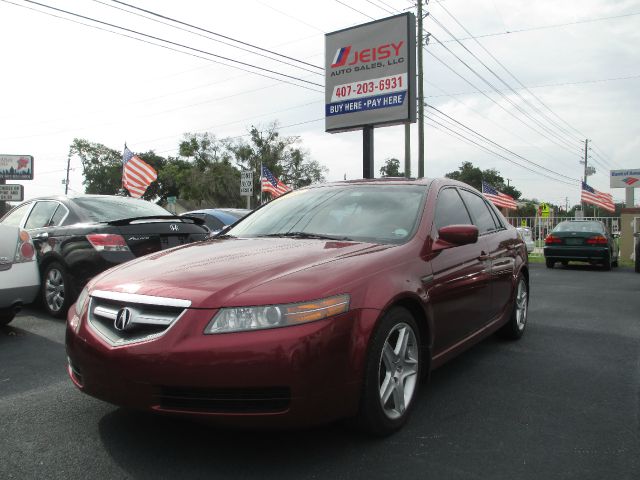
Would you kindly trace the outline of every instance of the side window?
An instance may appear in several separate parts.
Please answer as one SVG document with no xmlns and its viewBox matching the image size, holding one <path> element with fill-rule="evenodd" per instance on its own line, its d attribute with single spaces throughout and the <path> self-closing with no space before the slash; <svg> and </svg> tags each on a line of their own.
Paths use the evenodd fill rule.
<svg viewBox="0 0 640 480">
<path fill-rule="evenodd" d="M 49 225 L 49 222 L 53 215 L 58 205 L 58 202 L 44 201 L 38 201 L 32 210 L 25 225 L 25 229 L 32 229 L 45 227 Z"/>
<path fill-rule="evenodd" d="M 2 221 L 2 225 L 16 226 L 20 226 L 22 220 L 25 215 L 33 203 L 30 202 L 19 206 L 12 210 Z"/>
<path fill-rule="evenodd" d="M 460 196 L 455 188 L 445 188 L 439 192 L 435 212 L 434 225 L 436 230 L 449 225 L 463 224 L 468 225 L 472 223 L 468 213 Z"/>
<path fill-rule="evenodd" d="M 49 222 L 48 226 L 59 226 L 67 216 L 68 212 L 67 208 L 63 205 L 59 204 L 53 216 Z"/>
<path fill-rule="evenodd" d="M 497 228 L 489 208 L 481 197 L 475 194 L 465 190 L 461 190 L 461 194 L 474 220 L 474 224 L 478 227 L 480 235 L 482 234 L 493 231 Z"/>
<path fill-rule="evenodd" d="M 485 202 L 488 207 L 493 218 L 494 222 L 498 229 L 504 229 L 505 227 L 503 222 L 501 219 L 501 215 L 497 210 L 496 212 L 496 208 L 492 206 L 489 202 L 485 200 Z"/>
</svg>

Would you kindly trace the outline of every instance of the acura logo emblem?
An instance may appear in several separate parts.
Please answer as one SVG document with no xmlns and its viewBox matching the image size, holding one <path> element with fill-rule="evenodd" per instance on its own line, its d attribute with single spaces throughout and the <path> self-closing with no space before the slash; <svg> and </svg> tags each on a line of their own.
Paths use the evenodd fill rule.
<svg viewBox="0 0 640 480">
<path fill-rule="evenodd" d="M 171 224 L 170 226 L 170 230 L 172 231 L 176 231 L 176 233 L 179 229 L 178 225 L 176 224 Z"/>
<path fill-rule="evenodd" d="M 123 308 L 118 311 L 115 321 L 114 319 L 114 325 L 115 329 L 119 331 L 123 331 L 129 328 L 131 324 L 132 316 L 132 311 L 128 308 Z"/>
</svg>

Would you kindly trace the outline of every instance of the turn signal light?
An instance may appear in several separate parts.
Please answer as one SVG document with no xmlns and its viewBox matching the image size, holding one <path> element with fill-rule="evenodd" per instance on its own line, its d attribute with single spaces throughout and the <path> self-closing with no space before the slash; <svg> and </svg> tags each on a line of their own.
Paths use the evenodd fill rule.
<svg viewBox="0 0 640 480">
<path fill-rule="evenodd" d="M 551 234 L 549 234 L 545 239 L 545 245 L 561 244 L 562 243 L 562 239 L 558 237 L 556 237 Z"/>
<path fill-rule="evenodd" d="M 591 237 L 587 239 L 587 244 L 592 245 L 605 245 L 609 244 L 607 238 L 601 235 Z"/>
<path fill-rule="evenodd" d="M 129 251 L 129 248 L 121 235 L 115 234 L 90 234 L 86 236 L 88 240 L 97 251 Z"/>
</svg>

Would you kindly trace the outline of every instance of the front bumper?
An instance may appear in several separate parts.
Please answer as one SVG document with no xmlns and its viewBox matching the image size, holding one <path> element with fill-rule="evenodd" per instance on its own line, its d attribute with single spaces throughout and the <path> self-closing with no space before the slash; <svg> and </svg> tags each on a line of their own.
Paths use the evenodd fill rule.
<svg viewBox="0 0 640 480">
<path fill-rule="evenodd" d="M 379 313 L 375 310 L 356 310 L 335 317 L 298 326 L 250 332 L 209 335 L 201 333 L 216 311 L 188 309 L 163 336 L 150 341 L 122 346 L 109 345 L 84 318 L 77 333 L 67 323 L 66 342 L 69 375 L 76 386 L 85 393 L 120 406 L 162 412 L 206 417 L 222 424 L 280 427 L 318 424 L 355 414 L 358 408 L 367 343 Z M 69 314 L 70 321 L 75 314 L 72 309 Z"/>
<path fill-rule="evenodd" d="M 594 261 L 601 261 L 607 258 L 609 254 L 609 249 L 607 246 L 603 247 L 585 246 L 544 246 L 544 254 L 545 258 L 556 260 Z"/>
</svg>

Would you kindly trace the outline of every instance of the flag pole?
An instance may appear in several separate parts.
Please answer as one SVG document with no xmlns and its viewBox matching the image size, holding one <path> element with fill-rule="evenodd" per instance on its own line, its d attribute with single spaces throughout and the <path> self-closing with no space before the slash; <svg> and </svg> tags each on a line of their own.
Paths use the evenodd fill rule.
<svg viewBox="0 0 640 480">
<path fill-rule="evenodd" d="M 260 190 L 260 204 L 261 206 L 263 202 L 262 187 L 262 161 L 261 159 L 260 166 L 259 178 Z"/>
</svg>

